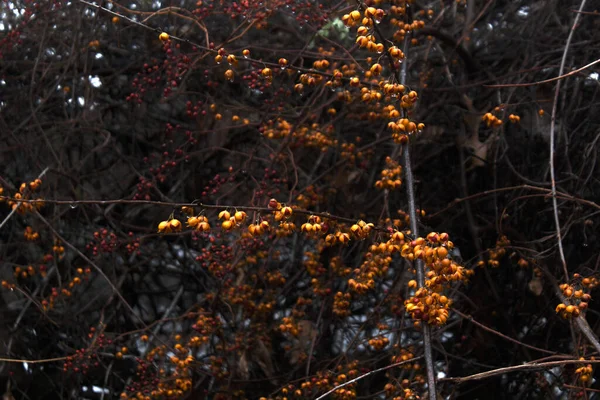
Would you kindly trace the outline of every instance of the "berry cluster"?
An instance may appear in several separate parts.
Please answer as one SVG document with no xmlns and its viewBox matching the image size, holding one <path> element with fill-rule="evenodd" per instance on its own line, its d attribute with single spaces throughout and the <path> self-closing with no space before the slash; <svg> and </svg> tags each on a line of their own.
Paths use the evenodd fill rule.
<svg viewBox="0 0 600 400">
<path fill-rule="evenodd" d="M 110 232 L 106 229 L 102 229 L 93 233 L 94 240 L 86 245 L 86 250 L 91 251 L 94 257 L 101 253 L 106 253 L 104 254 L 112 253 L 116 250 L 119 244 L 119 240 L 114 232 Z"/>
<path fill-rule="evenodd" d="M 385 349 L 389 344 L 389 339 L 385 336 L 380 336 L 369 339 L 368 343 L 374 351 L 381 351 Z"/>
<path fill-rule="evenodd" d="M 482 120 L 486 125 L 488 127 L 497 127 L 502 125 L 503 121 L 491 113 L 489 112 L 483 115 Z"/>
<path fill-rule="evenodd" d="M 561 284 L 559 287 L 566 301 L 567 302 L 558 304 L 555 310 L 561 317 L 567 319 L 577 317 L 588 308 L 589 302 L 591 299 L 591 295 L 585 292 L 596 287 L 599 282 L 595 277 L 583 278 L 578 274 L 574 274 L 574 281 L 570 284 Z"/>
<path fill-rule="evenodd" d="M 224 231 L 229 231 L 235 228 L 239 227 L 245 222 L 247 215 L 244 211 L 235 211 L 233 217 L 230 212 L 226 210 L 219 212 L 218 218 L 222 221 L 221 226 Z"/>
<path fill-rule="evenodd" d="M 367 223 L 363 220 L 359 220 L 356 224 L 353 224 L 350 228 L 350 232 L 355 235 L 357 239 L 362 240 L 367 238 L 374 227 L 374 223 Z"/>
<path fill-rule="evenodd" d="M 305 233 L 310 236 L 317 237 L 323 232 L 327 232 L 327 225 L 323 223 L 320 217 L 315 215 L 311 215 L 306 223 L 302 224 L 301 231 Z"/>
<path fill-rule="evenodd" d="M 509 116 L 509 120 L 513 123 L 519 123 L 520 121 L 520 116 L 514 114 L 510 114 Z"/>
<path fill-rule="evenodd" d="M 161 221 L 158 225 L 158 232 L 161 233 L 166 233 L 177 232 L 181 231 L 182 227 L 182 223 L 178 219 L 172 218 L 168 219 L 170 220 Z"/>
<path fill-rule="evenodd" d="M 580 367 L 576 369 L 575 374 L 578 375 L 578 379 L 583 383 L 585 383 L 590 382 L 593 374 L 593 369 L 592 364 L 587 364 L 587 365 Z M 592 357 L 592 360 L 594 360 L 594 357 Z M 581 360 L 583 361 L 583 357 Z"/>
<path fill-rule="evenodd" d="M 13 199 L 8 200 L 7 204 L 12 210 L 16 210 L 17 214 L 23 215 L 34 210 L 39 210 L 44 204 L 43 199 L 38 199 L 33 201 L 19 202 L 19 200 L 29 200 L 33 192 L 41 187 L 42 181 L 38 178 L 28 184 L 24 182 L 20 185 L 18 192 L 14 193 Z M 7 199 L 3 195 L 4 190 L 0 185 L 0 202 Z"/>
<path fill-rule="evenodd" d="M 57 301 L 61 299 L 61 298 L 66 299 L 72 297 L 72 291 L 76 286 L 81 285 L 84 281 L 88 281 L 91 274 L 91 268 L 76 268 L 76 275 L 70 279 L 66 286 L 61 289 L 54 287 L 51 288 L 51 292 L 49 296 L 41 301 L 41 304 L 44 311 L 50 310 L 55 307 Z"/>
<path fill-rule="evenodd" d="M 38 232 L 34 231 L 32 227 L 31 226 L 27 226 L 25 229 L 24 234 L 24 238 L 28 241 L 34 241 L 38 240 L 40 236 Z"/>
<path fill-rule="evenodd" d="M 385 189 L 392 190 L 397 189 L 401 186 L 402 182 L 401 177 L 402 172 L 402 168 L 397 162 L 393 160 L 389 156 L 385 159 L 387 168 L 381 170 L 381 179 L 375 182 L 375 187 L 380 190 Z"/>
<path fill-rule="evenodd" d="M 211 227 L 210 225 L 207 217 L 202 215 L 197 215 L 199 216 L 189 216 L 187 219 L 187 224 L 186 222 L 187 227 L 190 227 L 194 229 L 198 232 L 200 232 L 205 233 L 210 231 Z"/>
<path fill-rule="evenodd" d="M 52 248 L 54 255 L 58 257 L 58 260 L 62 260 L 64 257 L 65 249 L 63 245 L 61 244 L 59 239 L 55 239 L 54 242 L 54 244 Z"/>
<path fill-rule="evenodd" d="M 405 308 L 418 326 L 422 320 L 435 325 L 442 325 L 446 323 L 451 302 L 442 292 L 455 282 L 464 282 L 473 274 L 473 270 L 468 270 L 458 264 L 448 257 L 450 251 L 454 246 L 447 233 L 439 233 L 431 232 L 424 238 L 420 237 L 402 245 L 401 256 L 411 261 L 420 260 L 425 264 L 426 269 L 424 287 L 419 288 L 416 281 L 409 281 L 409 287 L 416 290 L 413 296 L 405 301 Z"/>
<path fill-rule="evenodd" d="M 499 267 L 500 261 L 506 253 L 506 247 L 510 245 L 510 240 L 503 234 L 497 241 L 494 249 L 489 250 L 488 256 L 487 265 L 493 268 Z M 486 265 L 486 261 L 482 260 L 477 263 L 477 267 L 483 267 Z M 523 262 L 519 262 L 519 266 L 523 267 L 527 266 Z"/>
<path fill-rule="evenodd" d="M 91 327 L 88 333 L 88 338 L 93 340 L 90 346 L 86 348 L 81 348 L 75 351 L 75 354 L 71 356 L 67 356 L 63 365 L 63 372 L 69 372 L 87 374 L 91 368 L 99 367 L 100 363 L 99 361 L 98 352 L 113 344 L 112 340 L 107 338 L 104 333 L 97 334 L 95 327 Z"/>
</svg>

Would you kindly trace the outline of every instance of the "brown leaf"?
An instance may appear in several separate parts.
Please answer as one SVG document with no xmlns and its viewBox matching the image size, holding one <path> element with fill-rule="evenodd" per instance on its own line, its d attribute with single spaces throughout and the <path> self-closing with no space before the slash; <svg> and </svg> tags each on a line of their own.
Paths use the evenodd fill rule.
<svg viewBox="0 0 600 400">
<path fill-rule="evenodd" d="M 543 290 L 543 285 L 541 279 L 537 277 L 535 277 L 530 281 L 528 285 L 529 289 L 534 295 L 539 296 L 540 296 Z"/>
<path fill-rule="evenodd" d="M 249 378 L 249 366 L 246 352 L 244 352 L 237 363 L 237 371 L 242 380 L 248 380 Z"/>
</svg>

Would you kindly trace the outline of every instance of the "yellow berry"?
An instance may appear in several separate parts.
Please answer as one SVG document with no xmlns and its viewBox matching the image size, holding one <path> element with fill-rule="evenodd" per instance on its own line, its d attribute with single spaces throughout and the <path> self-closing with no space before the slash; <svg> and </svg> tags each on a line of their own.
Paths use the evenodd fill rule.
<svg viewBox="0 0 600 400">
<path fill-rule="evenodd" d="M 235 220 L 238 222 L 243 222 L 246 218 L 247 214 L 243 211 L 237 211 L 234 215 Z"/>
<path fill-rule="evenodd" d="M 169 225 L 172 230 L 178 232 L 176 231 L 180 231 L 182 228 L 182 224 L 179 220 L 175 219 L 173 219 L 169 221 Z"/>
<path fill-rule="evenodd" d="M 198 217 L 189 217 L 187 220 L 187 226 L 189 227 L 193 227 L 197 226 L 200 221 L 199 221 Z"/>
<path fill-rule="evenodd" d="M 232 221 L 231 220 L 227 220 L 222 222 L 222 227 L 224 230 L 228 230 L 232 229 L 234 225 Z"/>
<path fill-rule="evenodd" d="M 270 78 L 272 75 L 272 70 L 269 68 L 265 68 L 261 70 L 261 74 L 263 77 Z"/>
<path fill-rule="evenodd" d="M 165 221 L 163 221 L 159 223 L 158 228 L 158 232 L 167 232 L 171 229 L 170 228 L 169 222 Z"/>
<path fill-rule="evenodd" d="M 373 64 L 370 69 L 371 73 L 375 76 L 378 76 L 381 72 L 383 68 L 382 68 L 381 64 L 375 63 L 377 64 Z"/>
</svg>

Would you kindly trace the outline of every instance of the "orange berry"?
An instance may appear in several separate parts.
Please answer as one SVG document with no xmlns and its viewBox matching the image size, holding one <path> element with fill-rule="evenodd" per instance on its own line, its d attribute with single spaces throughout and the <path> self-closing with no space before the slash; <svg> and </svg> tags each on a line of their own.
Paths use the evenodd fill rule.
<svg viewBox="0 0 600 400">
<path fill-rule="evenodd" d="M 228 230 L 232 229 L 234 225 L 232 221 L 231 220 L 227 220 L 222 222 L 222 228 L 226 230 Z"/>
<path fill-rule="evenodd" d="M 182 224 L 179 220 L 175 219 L 173 219 L 169 221 L 169 225 L 172 230 L 178 232 L 176 231 L 180 231 L 182 228 Z"/>
<path fill-rule="evenodd" d="M 243 211 L 237 211 L 234 215 L 235 220 L 238 222 L 243 222 L 246 218 L 247 214 Z"/>
<path fill-rule="evenodd" d="M 169 232 L 170 230 L 170 226 L 169 222 L 165 221 L 163 221 L 159 223 L 158 228 L 158 232 Z"/>
</svg>

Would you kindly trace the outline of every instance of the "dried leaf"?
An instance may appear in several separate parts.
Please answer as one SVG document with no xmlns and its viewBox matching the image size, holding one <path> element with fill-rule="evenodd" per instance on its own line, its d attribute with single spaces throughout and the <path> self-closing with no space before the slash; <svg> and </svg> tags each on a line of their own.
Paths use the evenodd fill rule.
<svg viewBox="0 0 600 400">
<path fill-rule="evenodd" d="M 244 352 L 237 363 L 237 371 L 242 380 L 246 380 L 249 379 L 249 365 L 247 360 L 247 356 L 246 352 Z"/>
<path fill-rule="evenodd" d="M 543 285 L 541 279 L 537 277 L 535 277 L 530 281 L 528 285 L 529 289 L 534 295 L 539 296 L 540 296 L 543 290 Z"/>
</svg>

